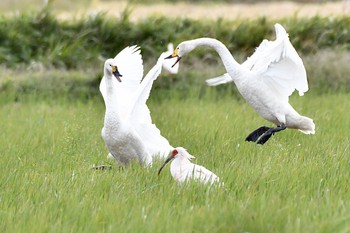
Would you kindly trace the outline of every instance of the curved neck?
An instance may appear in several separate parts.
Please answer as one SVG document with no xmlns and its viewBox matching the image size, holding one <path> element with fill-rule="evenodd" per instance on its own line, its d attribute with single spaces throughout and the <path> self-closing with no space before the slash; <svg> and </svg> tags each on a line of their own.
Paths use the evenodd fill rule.
<svg viewBox="0 0 350 233">
<path fill-rule="evenodd" d="M 195 39 L 187 42 L 192 43 L 193 43 L 194 47 L 204 46 L 212 48 L 217 52 L 221 59 L 225 68 L 228 73 L 233 79 L 235 81 L 239 78 L 240 68 L 241 70 L 240 65 L 233 57 L 230 52 L 224 44 L 218 40 L 211 38 L 198 38 L 200 39 Z"/>
<path fill-rule="evenodd" d="M 105 103 L 107 108 L 112 105 L 113 101 L 114 89 L 114 84 L 112 78 L 113 78 L 111 74 L 107 71 L 105 70 L 104 74 L 105 80 L 106 94 L 106 98 Z"/>
<path fill-rule="evenodd" d="M 112 119 L 114 119 L 118 121 L 121 119 L 119 119 L 118 108 L 118 99 L 115 92 L 114 81 L 112 75 L 105 70 L 104 75 L 106 92 L 105 95 L 106 95 L 105 99 L 106 111 L 105 119 L 106 121 L 107 117 L 112 116 Z"/>
</svg>

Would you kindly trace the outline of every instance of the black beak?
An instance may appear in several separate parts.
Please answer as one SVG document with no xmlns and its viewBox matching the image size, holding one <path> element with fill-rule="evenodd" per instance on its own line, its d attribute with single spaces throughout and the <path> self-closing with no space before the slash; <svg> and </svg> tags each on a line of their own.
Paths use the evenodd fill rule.
<svg viewBox="0 0 350 233">
<path fill-rule="evenodd" d="M 163 59 L 168 59 L 175 58 L 176 56 L 177 59 L 173 65 L 171 66 L 174 67 L 181 59 L 181 57 L 177 56 L 169 55 L 171 56 L 169 56 Z"/>
<path fill-rule="evenodd" d="M 116 71 L 112 72 L 116 79 L 120 82 L 121 82 L 123 81 L 119 78 L 122 77 L 122 76 L 117 69 Z"/>
<path fill-rule="evenodd" d="M 170 56 L 163 58 L 166 59 L 170 59 L 175 57 L 171 54 L 172 55 L 168 55 Z"/>
<path fill-rule="evenodd" d="M 163 165 L 161 167 L 158 172 L 158 176 L 159 176 L 162 170 L 168 162 L 169 162 L 174 158 L 171 154 L 165 161 Z"/>
<path fill-rule="evenodd" d="M 172 66 L 173 67 L 180 61 L 181 57 L 177 56 L 177 60 L 176 61 Z"/>
</svg>

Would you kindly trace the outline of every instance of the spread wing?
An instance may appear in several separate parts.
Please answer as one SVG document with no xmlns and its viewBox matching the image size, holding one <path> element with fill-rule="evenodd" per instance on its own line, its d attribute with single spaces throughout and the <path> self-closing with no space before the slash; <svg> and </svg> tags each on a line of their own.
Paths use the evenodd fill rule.
<svg viewBox="0 0 350 233">
<path fill-rule="evenodd" d="M 117 80 L 113 79 L 114 89 L 116 90 L 115 93 L 114 101 L 118 104 L 121 116 L 125 117 L 130 110 L 131 102 L 134 100 L 136 92 L 140 84 L 141 80 L 143 76 L 143 62 L 139 47 L 135 45 L 133 46 L 127 47 L 117 54 L 115 58 L 116 63 L 119 71 L 122 76 L 121 78 L 122 82 L 118 82 Z M 100 83 L 100 91 L 105 101 L 106 95 L 105 78 L 103 77 Z"/>
<path fill-rule="evenodd" d="M 254 54 L 241 65 L 259 74 L 270 88 L 283 100 L 288 101 L 288 97 L 293 93 L 295 89 L 299 91 L 299 95 L 303 95 L 308 89 L 307 77 L 304 65 L 301 59 L 292 45 L 289 40 L 288 35 L 285 30 L 281 25 L 277 24 L 275 25 L 276 37 L 276 41 L 270 41 L 264 40 L 256 50 Z"/>
<path fill-rule="evenodd" d="M 288 35 L 285 30 L 281 25 L 277 24 L 275 26 L 276 36 L 276 40 L 274 41 L 263 40 L 253 55 L 246 60 L 241 66 L 256 73 L 263 78 L 264 82 L 269 86 L 278 97 L 288 102 L 288 97 L 293 93 L 295 89 L 299 91 L 299 95 L 303 95 L 308 89 L 307 77 L 304 65 L 301 59 L 292 45 L 289 40 Z M 206 81 L 208 85 L 213 86 L 227 83 L 233 81 L 227 73 L 215 78 L 209 79 Z"/>
<path fill-rule="evenodd" d="M 130 109 L 129 118 L 133 125 L 134 125 L 137 132 L 140 136 L 143 142 L 148 150 L 152 155 L 156 154 L 160 154 L 164 157 L 168 155 L 169 151 L 174 147 L 171 147 L 167 139 L 162 136 L 159 129 L 152 122 L 150 112 L 146 104 L 146 102 L 149 97 L 153 83 L 161 73 L 162 65 L 164 59 L 166 54 L 164 52 L 159 58 L 156 64 L 148 73 L 142 81 L 137 90 L 135 94 L 135 98 L 131 104 L 132 107 Z"/>
</svg>

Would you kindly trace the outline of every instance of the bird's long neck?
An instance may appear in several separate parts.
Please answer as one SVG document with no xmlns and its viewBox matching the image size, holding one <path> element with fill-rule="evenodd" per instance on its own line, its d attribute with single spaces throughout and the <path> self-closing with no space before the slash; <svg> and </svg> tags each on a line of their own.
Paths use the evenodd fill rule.
<svg viewBox="0 0 350 233">
<path fill-rule="evenodd" d="M 107 109 L 112 107 L 113 105 L 113 98 L 115 90 L 114 89 L 114 84 L 112 78 L 113 78 L 112 75 L 105 70 L 104 75 L 105 79 L 106 93 L 106 107 Z"/>
<path fill-rule="evenodd" d="M 212 48 L 218 53 L 224 65 L 226 70 L 229 74 L 234 80 L 235 82 L 239 79 L 240 75 L 239 76 L 241 68 L 239 63 L 234 59 L 230 52 L 225 45 L 221 42 L 215 39 L 211 38 L 200 38 L 190 41 L 190 42 L 194 44 L 195 47 L 204 46 Z"/>
<path fill-rule="evenodd" d="M 109 122 L 113 121 L 113 124 L 116 124 L 120 122 L 119 109 L 115 91 L 114 82 L 112 75 L 105 71 L 104 76 L 105 77 L 106 95 L 105 104 L 106 106 L 105 123 L 108 121 Z"/>
</svg>

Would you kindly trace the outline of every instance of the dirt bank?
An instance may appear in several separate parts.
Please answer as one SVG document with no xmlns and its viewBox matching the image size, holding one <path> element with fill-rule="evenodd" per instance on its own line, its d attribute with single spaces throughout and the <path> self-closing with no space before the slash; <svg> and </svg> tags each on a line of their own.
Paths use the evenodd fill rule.
<svg viewBox="0 0 350 233">
<path fill-rule="evenodd" d="M 165 4 L 133 5 L 131 17 L 132 20 L 141 20 L 152 15 L 164 15 L 168 17 L 187 17 L 197 19 L 216 19 L 221 17 L 226 19 L 249 18 L 253 18 L 265 16 L 271 19 L 276 19 L 293 16 L 302 17 L 311 17 L 316 15 L 323 16 L 333 16 L 350 15 L 350 0 L 336 2 L 313 4 L 304 4 L 284 1 L 280 2 L 249 4 L 212 4 L 208 3 L 204 4 L 193 4 L 187 3 Z M 127 5 L 127 1 L 93 1 L 92 5 L 87 9 L 77 14 L 94 14 L 98 12 L 106 12 L 108 15 L 119 16 L 123 10 Z M 64 19 L 71 17 L 72 13 L 62 12 L 58 15 Z"/>
</svg>

